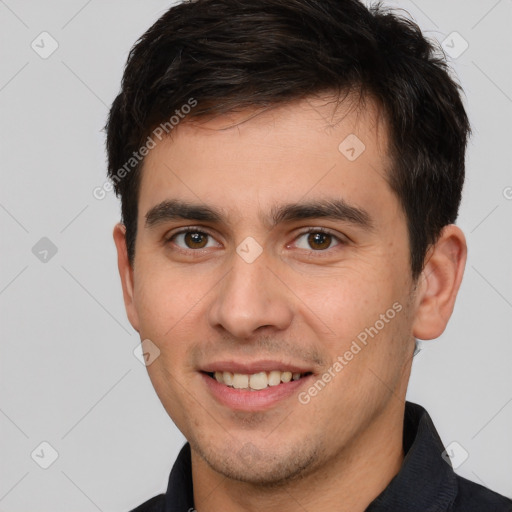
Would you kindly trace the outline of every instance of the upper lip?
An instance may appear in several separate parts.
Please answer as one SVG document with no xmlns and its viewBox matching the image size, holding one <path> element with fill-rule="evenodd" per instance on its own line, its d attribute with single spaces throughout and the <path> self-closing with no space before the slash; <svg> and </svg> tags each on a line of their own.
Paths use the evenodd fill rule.
<svg viewBox="0 0 512 512">
<path fill-rule="evenodd" d="M 247 374 L 253 374 L 261 372 L 269 372 L 274 370 L 283 371 L 289 371 L 293 373 L 306 373 L 314 371 L 311 368 L 292 363 L 274 360 L 261 360 L 249 362 L 239 362 L 227 360 L 210 363 L 202 367 L 201 370 L 208 373 L 228 371 L 232 373 Z"/>
</svg>

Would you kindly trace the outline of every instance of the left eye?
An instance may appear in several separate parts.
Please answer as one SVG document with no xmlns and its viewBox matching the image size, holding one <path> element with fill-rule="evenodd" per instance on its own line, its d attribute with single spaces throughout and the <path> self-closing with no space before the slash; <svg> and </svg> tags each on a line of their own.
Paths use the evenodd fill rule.
<svg viewBox="0 0 512 512">
<path fill-rule="evenodd" d="M 308 250 L 312 249 L 316 251 L 322 251 L 330 248 L 340 244 L 340 240 L 332 234 L 321 231 L 311 231 L 304 233 L 297 238 L 295 244 L 299 248 Z"/>
<path fill-rule="evenodd" d="M 175 244 L 184 249 L 202 249 L 210 247 L 214 247 L 217 245 L 214 240 L 209 234 L 199 231 L 183 231 L 172 236 L 171 239 Z"/>
</svg>

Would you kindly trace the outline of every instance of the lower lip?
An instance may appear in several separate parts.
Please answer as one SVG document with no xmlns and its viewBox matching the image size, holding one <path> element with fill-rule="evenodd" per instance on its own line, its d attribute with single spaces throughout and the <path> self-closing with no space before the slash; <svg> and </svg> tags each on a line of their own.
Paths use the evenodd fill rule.
<svg viewBox="0 0 512 512">
<path fill-rule="evenodd" d="M 235 389 L 219 382 L 205 373 L 201 373 L 202 377 L 215 399 L 222 404 L 232 409 L 243 411 L 260 411 L 268 408 L 288 398 L 296 393 L 298 389 L 306 384 L 313 376 L 312 374 L 286 383 L 282 383 L 275 386 L 270 386 L 264 389 L 255 391 Z"/>
</svg>

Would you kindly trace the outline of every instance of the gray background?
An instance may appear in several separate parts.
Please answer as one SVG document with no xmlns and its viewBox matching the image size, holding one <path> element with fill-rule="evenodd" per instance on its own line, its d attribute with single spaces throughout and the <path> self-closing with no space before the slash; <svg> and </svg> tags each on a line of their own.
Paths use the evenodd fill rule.
<svg viewBox="0 0 512 512">
<path fill-rule="evenodd" d="M 105 182 L 104 124 L 109 105 L 118 91 L 122 71 L 130 46 L 171 4 L 165 1 L 88 0 L 56 1 L 0 0 L 0 123 L 1 165 L 0 214 L 1 402 L 0 511 L 125 511 L 165 489 L 171 465 L 184 441 L 155 396 L 143 365 L 132 353 L 139 340 L 125 316 L 111 231 L 119 216 L 119 204 L 111 192 L 103 201 L 94 198 L 91 191 Z M 466 92 L 466 103 L 474 130 L 467 158 L 467 182 L 459 223 L 467 235 L 469 254 L 466 274 L 451 323 L 442 338 L 425 344 L 415 359 L 408 398 L 427 407 L 446 445 L 456 442 L 451 453 L 458 464 L 469 453 L 457 472 L 512 497 L 512 382 L 510 368 L 512 357 L 512 179 L 510 156 L 510 120 L 512 112 L 512 78 L 510 57 L 512 17 L 512 0 L 438 0 L 418 3 L 404 0 L 397 5 L 407 10 L 430 36 L 443 42 L 454 30 L 460 34 L 447 38 L 452 54 L 459 54 L 467 40 L 468 49 L 450 60 Z M 44 60 L 40 55 L 54 44 L 42 31 L 47 31 L 58 44 L 58 49 Z M 39 467 L 52 461 L 52 449 L 40 444 L 46 440 L 59 455 L 48 469 Z"/>
</svg>

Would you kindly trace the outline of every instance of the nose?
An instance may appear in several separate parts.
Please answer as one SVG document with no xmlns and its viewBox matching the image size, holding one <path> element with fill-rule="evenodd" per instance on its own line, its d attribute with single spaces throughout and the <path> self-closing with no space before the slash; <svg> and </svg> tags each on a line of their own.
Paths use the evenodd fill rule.
<svg viewBox="0 0 512 512">
<path fill-rule="evenodd" d="M 244 261 L 238 254 L 234 254 L 232 267 L 216 288 L 214 298 L 209 311 L 209 321 L 212 328 L 225 330 L 238 339 L 248 339 L 259 329 L 265 327 L 277 330 L 284 330 L 291 324 L 293 317 L 293 302 L 287 288 L 277 276 L 277 272 L 270 268 L 268 258 L 263 254 L 257 259 L 251 263 Z"/>
</svg>

